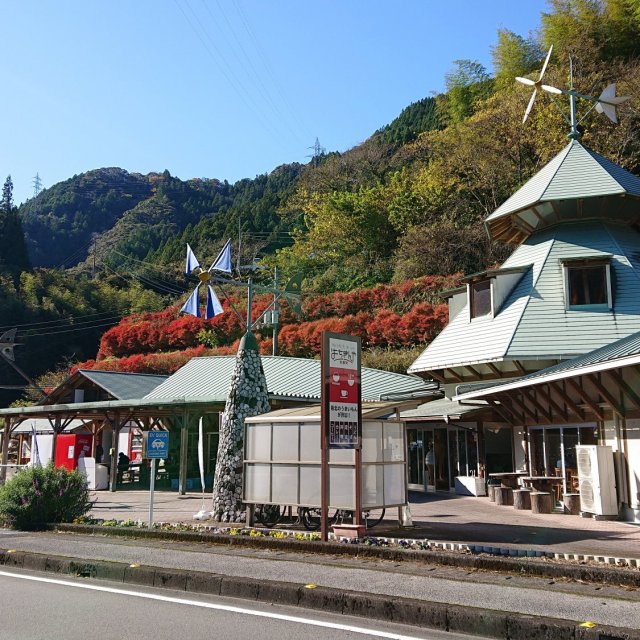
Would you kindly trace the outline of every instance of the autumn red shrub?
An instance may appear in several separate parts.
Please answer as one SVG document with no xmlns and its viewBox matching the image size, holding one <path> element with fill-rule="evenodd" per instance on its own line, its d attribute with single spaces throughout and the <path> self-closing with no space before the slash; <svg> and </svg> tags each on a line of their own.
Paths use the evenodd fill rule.
<svg viewBox="0 0 640 640">
<path fill-rule="evenodd" d="M 280 301 L 280 326 L 279 339 L 281 352 L 287 355 L 309 357 L 319 354 L 322 330 L 361 336 L 364 346 L 387 347 L 395 348 L 425 343 L 434 338 L 446 322 L 446 305 L 431 306 L 438 300 L 438 291 L 455 286 L 458 276 L 428 276 L 399 284 L 385 285 L 328 295 L 310 295 L 303 300 L 304 321 L 295 315 L 284 297 Z M 161 361 L 160 353 L 186 349 L 190 354 L 200 343 L 200 331 L 210 332 L 206 344 L 219 346 L 206 352 L 230 354 L 237 352 L 237 342 L 244 332 L 244 326 L 237 314 L 246 315 L 246 300 L 235 290 L 231 298 L 235 311 L 227 299 L 222 301 L 225 312 L 211 320 L 178 315 L 178 305 L 161 311 L 137 314 L 122 319 L 120 323 L 103 334 L 97 357 L 98 362 L 114 358 L 124 358 L 121 366 L 132 370 Z M 252 318 L 254 323 L 272 303 L 272 294 L 263 293 L 255 296 Z M 261 352 L 270 354 L 272 347 L 271 339 L 265 335 L 261 340 Z M 163 370 L 174 366 L 173 360 L 169 363 L 153 365 Z M 150 359 L 136 359 L 129 362 L 127 358 L 140 355 L 150 356 Z"/>
</svg>

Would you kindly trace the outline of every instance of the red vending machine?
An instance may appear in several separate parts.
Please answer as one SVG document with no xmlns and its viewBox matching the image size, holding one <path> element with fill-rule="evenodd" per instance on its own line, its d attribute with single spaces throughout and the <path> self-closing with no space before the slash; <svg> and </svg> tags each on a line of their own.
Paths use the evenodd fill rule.
<svg viewBox="0 0 640 640">
<path fill-rule="evenodd" d="M 93 436 L 89 434 L 59 434 L 56 440 L 55 463 L 55 468 L 64 467 L 70 470 L 75 470 L 77 467 L 77 461 L 81 454 L 85 457 L 91 457 Z"/>
</svg>

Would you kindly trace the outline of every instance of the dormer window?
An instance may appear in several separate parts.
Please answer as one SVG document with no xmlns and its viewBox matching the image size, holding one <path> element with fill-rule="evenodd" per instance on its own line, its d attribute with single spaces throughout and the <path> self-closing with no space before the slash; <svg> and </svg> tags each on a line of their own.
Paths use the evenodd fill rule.
<svg viewBox="0 0 640 640">
<path fill-rule="evenodd" d="M 612 309 L 612 296 L 610 258 L 599 258 L 593 259 L 575 259 L 563 261 L 565 276 L 565 305 L 567 310 L 589 310 Z"/>
<path fill-rule="evenodd" d="M 491 288 L 491 279 L 481 281 L 471 284 L 469 293 L 470 297 L 470 305 L 471 319 L 489 315 L 492 313 Z"/>
</svg>

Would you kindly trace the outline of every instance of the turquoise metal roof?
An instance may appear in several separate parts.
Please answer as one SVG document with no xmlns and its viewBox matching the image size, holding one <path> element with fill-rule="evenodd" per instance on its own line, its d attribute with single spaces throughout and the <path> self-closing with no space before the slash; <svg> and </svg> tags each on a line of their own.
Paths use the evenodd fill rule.
<svg viewBox="0 0 640 640">
<path fill-rule="evenodd" d="M 518 388 L 542 384 L 548 381 L 581 375 L 586 372 L 590 373 L 619 366 L 636 366 L 640 361 L 640 331 L 620 340 L 610 343 L 583 355 L 527 375 L 516 380 L 488 386 L 478 385 L 462 385 L 458 390 L 457 398 L 472 399 L 476 397 L 499 394 L 511 388 Z"/>
<path fill-rule="evenodd" d="M 539 360 L 536 369 L 544 368 L 545 362 L 568 359 L 588 352 L 640 330 L 640 234 L 624 226 L 597 222 L 577 222 L 560 225 L 540 232 L 527 239 L 505 263 L 505 267 L 527 264 L 532 265 L 506 298 L 497 314 L 469 320 L 468 304 L 462 309 L 410 367 L 409 373 L 428 372 L 489 362 Z M 613 310 L 565 309 L 563 260 L 573 258 L 598 258 L 609 258 L 613 274 Z"/>
<path fill-rule="evenodd" d="M 205 400 L 224 402 L 227 397 L 235 361 L 235 356 L 214 356 L 210 357 L 194 358 L 159 386 L 145 396 L 145 400 L 183 398 L 188 402 Z M 270 398 L 299 399 L 305 401 L 319 401 L 321 383 L 320 370 L 321 362 L 317 360 L 276 356 L 263 356 L 262 361 Z M 392 394 L 427 393 L 434 392 L 437 386 L 412 376 L 367 368 L 362 368 L 362 393 L 363 401 L 377 401 Z"/>
<path fill-rule="evenodd" d="M 96 370 L 78 370 L 78 373 L 106 391 L 114 398 L 120 400 L 127 400 L 141 398 L 149 393 L 169 377 L 165 375 L 137 374 Z"/>
<path fill-rule="evenodd" d="M 599 218 L 609 220 L 635 221 L 640 211 L 640 178 L 623 169 L 604 157 L 585 147 L 574 139 L 563 150 L 488 217 L 485 222 L 492 238 L 510 241 L 520 241 L 527 235 L 546 226 L 570 219 Z M 633 198 L 625 200 L 625 195 Z M 615 198 L 615 205 L 610 201 Z"/>
</svg>

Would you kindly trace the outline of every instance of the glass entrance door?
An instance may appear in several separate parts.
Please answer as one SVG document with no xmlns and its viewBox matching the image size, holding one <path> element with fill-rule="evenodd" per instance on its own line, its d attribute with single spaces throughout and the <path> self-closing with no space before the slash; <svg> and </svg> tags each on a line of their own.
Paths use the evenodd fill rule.
<svg viewBox="0 0 640 640">
<path fill-rule="evenodd" d="M 450 488 L 449 465 L 448 446 L 448 432 L 447 428 L 435 428 L 433 431 L 433 440 L 435 471 L 435 489 L 448 491 Z"/>
<path fill-rule="evenodd" d="M 424 481 L 425 462 L 424 459 L 424 445 L 422 435 L 422 430 L 416 429 L 407 429 L 407 435 L 408 457 L 408 485 L 410 489 L 425 490 Z"/>
</svg>

